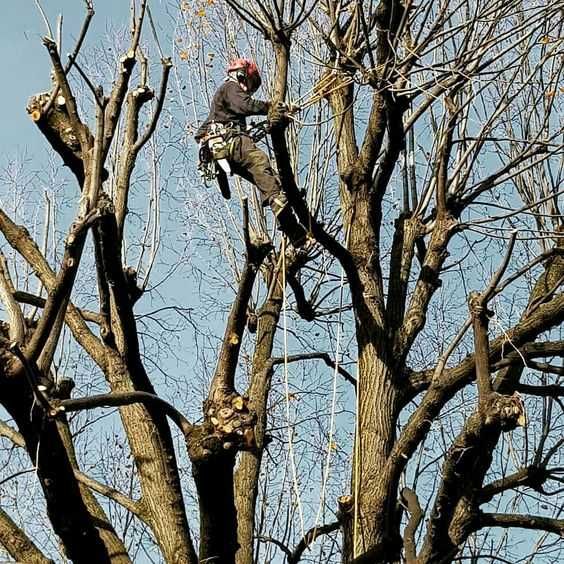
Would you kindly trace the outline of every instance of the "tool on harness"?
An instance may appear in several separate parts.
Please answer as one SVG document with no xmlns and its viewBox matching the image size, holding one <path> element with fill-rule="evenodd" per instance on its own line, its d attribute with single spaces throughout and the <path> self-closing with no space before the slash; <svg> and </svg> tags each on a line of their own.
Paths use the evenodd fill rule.
<svg viewBox="0 0 564 564">
<path fill-rule="evenodd" d="M 247 134 L 255 143 L 263 139 L 268 134 L 268 120 L 250 124 L 245 132 L 241 132 L 238 127 L 230 124 L 211 123 L 205 135 L 200 142 L 198 170 L 206 185 L 214 181 L 218 183 L 222 196 L 226 199 L 230 199 L 231 195 L 228 179 L 232 172 L 229 160 L 232 154 L 234 141 L 237 135 Z"/>
<path fill-rule="evenodd" d="M 234 136 L 237 130 L 232 126 L 220 123 L 211 123 L 208 128 L 205 136 L 201 141 L 199 155 L 199 163 L 198 168 L 205 183 L 217 181 L 222 195 L 225 199 L 230 199 L 231 193 L 228 180 L 228 176 L 232 175 L 231 167 L 228 160 L 232 152 Z"/>
</svg>

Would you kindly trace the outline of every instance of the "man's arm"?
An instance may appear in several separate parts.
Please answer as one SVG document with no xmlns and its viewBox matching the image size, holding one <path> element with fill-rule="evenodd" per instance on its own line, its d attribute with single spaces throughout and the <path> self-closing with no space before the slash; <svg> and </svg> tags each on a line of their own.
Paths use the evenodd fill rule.
<svg viewBox="0 0 564 564">
<path fill-rule="evenodd" d="M 255 115 L 264 115 L 268 114 L 270 104 L 265 101 L 255 100 L 236 83 L 232 82 L 226 90 L 226 101 L 228 105 L 235 113 L 246 116 Z"/>
</svg>

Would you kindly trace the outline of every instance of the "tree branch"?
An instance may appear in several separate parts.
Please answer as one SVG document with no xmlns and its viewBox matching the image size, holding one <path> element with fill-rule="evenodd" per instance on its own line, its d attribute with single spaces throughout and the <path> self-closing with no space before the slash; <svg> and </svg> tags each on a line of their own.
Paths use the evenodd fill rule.
<svg viewBox="0 0 564 564">
<path fill-rule="evenodd" d="M 328 367 L 335 369 L 336 365 L 335 361 L 332 359 L 328 353 L 320 352 L 315 352 L 313 353 L 306 353 L 293 355 L 289 355 L 287 358 L 281 357 L 272 358 L 270 362 L 270 366 L 274 366 L 288 362 L 288 363 L 297 362 L 304 360 L 323 360 Z M 357 380 L 345 369 L 340 364 L 337 368 L 338 373 L 348 382 L 356 388 Z"/>
<path fill-rule="evenodd" d="M 23 314 L 15 298 L 15 289 L 12 282 L 6 260 L 4 254 L 0 252 L 0 302 L 2 302 L 6 310 L 8 316 L 9 330 L 9 335 L 10 341 L 15 342 L 22 345 L 25 337 L 25 322 Z"/>
<path fill-rule="evenodd" d="M 0 207 L 0 230 L 8 242 L 32 267 L 35 272 L 49 293 L 56 287 L 57 278 L 36 244 L 30 236 L 26 228 L 15 224 Z M 107 361 L 103 345 L 88 327 L 75 306 L 69 303 L 66 316 L 66 321 L 78 343 L 83 347 L 97 364 L 103 369 Z"/>
<path fill-rule="evenodd" d="M 416 492 L 406 487 L 401 490 L 401 499 L 405 504 L 410 515 L 404 531 L 404 544 L 407 564 L 416 564 L 416 548 L 417 548 L 415 536 L 418 527 L 424 515 L 419 502 Z"/>
<path fill-rule="evenodd" d="M 153 134 L 155 130 L 161 114 L 163 107 L 167 89 L 168 80 L 172 66 L 172 62 L 170 58 L 163 58 L 161 62 L 163 68 L 160 89 L 157 99 L 157 104 L 150 122 L 142 136 L 135 144 L 133 149 L 135 153 L 138 153 L 147 142 Z"/>
<path fill-rule="evenodd" d="M 29 564 L 55 564 L 54 561 L 46 557 L 25 533 L 12 519 L 4 510 L 0 508 L 0 543 L 14 559 L 18 562 Z"/>
<path fill-rule="evenodd" d="M 100 407 L 119 407 L 139 403 L 159 409 L 175 423 L 185 437 L 189 436 L 194 427 L 177 409 L 165 400 L 154 394 L 140 391 L 132 391 L 128 392 L 117 392 L 106 394 L 101 394 L 82 398 L 70 399 L 53 402 L 53 411 L 55 415 L 58 412 L 68 412 L 88 410 Z"/>
<path fill-rule="evenodd" d="M 300 541 L 288 556 L 287 560 L 288 564 L 297 564 L 301 559 L 304 552 L 310 545 L 314 543 L 316 539 L 323 535 L 326 535 L 338 530 L 340 527 L 340 522 L 337 521 L 332 523 L 314 527 L 307 531 Z"/>
<path fill-rule="evenodd" d="M 534 530 L 543 530 L 560 536 L 564 536 L 564 520 L 525 514 L 514 514 L 488 513 L 482 513 L 479 518 L 478 523 L 478 528 L 491 527 L 514 528 L 520 528 Z"/>
</svg>

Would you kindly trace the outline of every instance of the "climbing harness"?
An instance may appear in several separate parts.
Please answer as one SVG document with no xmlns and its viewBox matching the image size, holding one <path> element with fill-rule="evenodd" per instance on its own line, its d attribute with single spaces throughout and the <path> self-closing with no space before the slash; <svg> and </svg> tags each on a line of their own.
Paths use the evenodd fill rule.
<svg viewBox="0 0 564 564">
<path fill-rule="evenodd" d="M 241 130 L 240 126 L 233 124 L 227 124 L 212 122 L 208 127 L 205 135 L 200 142 L 198 170 L 206 186 L 215 181 L 218 183 L 222 196 L 226 199 L 230 199 L 231 195 L 228 178 L 232 173 L 229 161 L 233 154 L 235 140 L 240 135 L 248 135 L 255 143 L 263 139 L 268 134 L 268 120 L 252 124 L 245 130 Z"/>
</svg>

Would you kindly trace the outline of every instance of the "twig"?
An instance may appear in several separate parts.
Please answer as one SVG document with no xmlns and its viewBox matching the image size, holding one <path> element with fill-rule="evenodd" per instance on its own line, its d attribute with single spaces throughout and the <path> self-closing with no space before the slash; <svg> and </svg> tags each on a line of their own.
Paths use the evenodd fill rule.
<svg viewBox="0 0 564 564">
<path fill-rule="evenodd" d="M 152 32 L 161 60 L 165 58 L 164 54 L 159 41 L 156 29 L 156 27 L 153 20 L 152 13 L 150 9 L 149 5 L 147 5 L 147 14 L 149 18 L 149 21 Z"/>
<path fill-rule="evenodd" d="M 161 60 L 163 68 L 160 89 L 157 99 L 157 103 L 150 123 L 143 135 L 134 145 L 134 152 L 138 152 L 146 143 L 154 132 L 161 114 L 164 103 L 170 71 L 172 67 L 172 62 L 170 58 L 165 58 Z"/>
<path fill-rule="evenodd" d="M 54 37 L 53 32 L 48 19 L 43 9 L 39 0 L 34 0 L 35 3 L 46 26 L 49 38 L 53 39 Z"/>
</svg>

